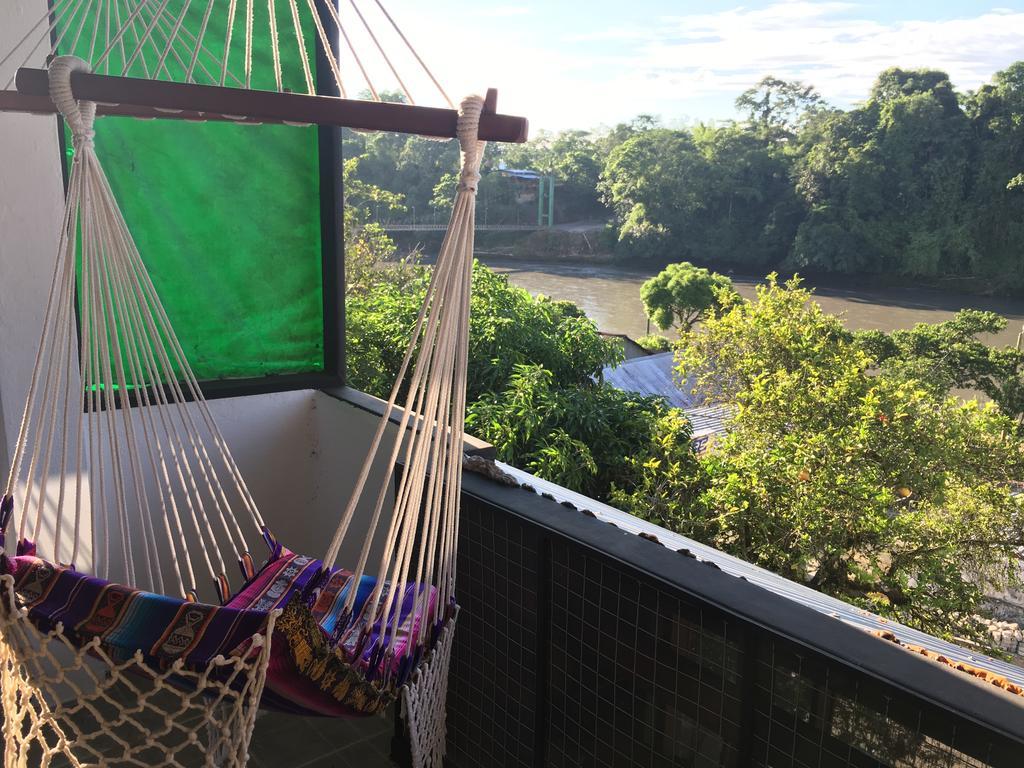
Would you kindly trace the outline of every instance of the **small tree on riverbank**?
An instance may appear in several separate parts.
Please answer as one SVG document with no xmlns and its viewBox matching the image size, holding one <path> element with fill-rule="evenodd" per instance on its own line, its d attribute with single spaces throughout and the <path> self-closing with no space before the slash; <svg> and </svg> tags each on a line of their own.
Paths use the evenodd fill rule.
<svg viewBox="0 0 1024 768">
<path fill-rule="evenodd" d="M 719 305 L 719 292 L 731 292 L 732 284 L 728 277 L 695 266 L 687 261 L 670 265 L 657 275 L 643 283 L 640 293 L 647 314 L 658 327 L 665 330 L 676 324 L 682 332 L 688 331 L 697 322 Z"/>
</svg>

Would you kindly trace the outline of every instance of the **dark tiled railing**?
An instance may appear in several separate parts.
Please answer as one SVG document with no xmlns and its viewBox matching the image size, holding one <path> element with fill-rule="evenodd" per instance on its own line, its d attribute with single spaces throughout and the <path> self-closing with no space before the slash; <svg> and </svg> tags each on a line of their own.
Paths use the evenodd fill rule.
<svg viewBox="0 0 1024 768">
<path fill-rule="evenodd" d="M 531 493 L 466 474 L 462 514 L 458 579 L 461 612 L 452 661 L 448 707 L 448 764 L 454 768 L 505 766 L 878 766 L 963 768 L 1024 765 L 1024 704 L 1005 693 L 746 582 Z"/>
</svg>

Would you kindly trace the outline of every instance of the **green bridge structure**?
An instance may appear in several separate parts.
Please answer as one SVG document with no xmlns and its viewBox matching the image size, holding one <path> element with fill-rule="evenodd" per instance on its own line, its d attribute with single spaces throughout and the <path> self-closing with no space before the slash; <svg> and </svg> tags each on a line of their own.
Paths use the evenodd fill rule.
<svg viewBox="0 0 1024 768">
<path fill-rule="evenodd" d="M 545 175 L 533 170 L 500 168 L 493 172 L 528 184 L 537 183 L 537 215 L 535 223 L 525 224 L 497 224 L 477 223 L 475 229 L 479 231 L 534 231 L 554 227 L 554 200 L 555 180 L 553 176 Z M 391 232 L 410 231 L 444 231 L 447 227 L 446 221 L 439 223 L 433 219 L 429 222 L 417 222 L 414 207 L 412 222 L 379 222 L 384 229 Z"/>
</svg>

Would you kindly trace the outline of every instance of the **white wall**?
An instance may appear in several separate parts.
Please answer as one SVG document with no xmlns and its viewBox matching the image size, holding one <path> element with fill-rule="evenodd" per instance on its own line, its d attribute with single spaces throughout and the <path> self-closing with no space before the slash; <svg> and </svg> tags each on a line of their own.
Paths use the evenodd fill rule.
<svg viewBox="0 0 1024 768">
<path fill-rule="evenodd" d="M 42 320 L 47 290 L 55 259 L 63 207 L 63 188 L 55 117 L 0 113 L 0 456 L 5 475 L 21 416 L 24 394 L 27 390 Z M 12 48 L 46 10 L 46 0 L 4 0 L 0 14 L 0 58 Z M 0 71 L 0 87 L 4 86 L 13 69 L 7 64 Z M 30 63 L 41 67 L 45 53 L 39 50 Z"/>
<path fill-rule="evenodd" d="M 210 401 L 211 412 L 221 430 L 268 527 L 287 549 L 315 557 L 323 557 L 350 495 L 379 418 L 349 404 L 313 391 L 296 391 Z M 353 567 L 359 555 L 378 488 L 384 479 L 384 461 L 378 461 L 371 475 L 353 523 L 339 557 L 338 565 Z M 111 559 L 110 580 L 147 586 L 140 561 L 143 544 L 141 525 L 133 520 L 131 540 L 136 566 L 136 579 L 129 578 L 121 551 L 121 539 L 116 522 L 96 525 L 100 534 L 109 533 Z M 190 550 L 202 599 L 213 599 L 208 572 L 202 564 L 199 549 L 193 539 Z M 257 566 L 264 561 L 268 552 L 242 514 L 238 515 Z M 165 587 L 175 583 L 174 565 L 163 536 L 158 536 Z M 229 544 L 222 536 L 220 542 L 228 576 L 237 587 L 240 576 Z M 158 487 L 147 478 L 147 499 L 152 510 L 160 509 Z M 103 475 L 107 496 L 112 499 L 113 483 L 108 468 Z M 389 488 L 385 513 L 390 512 L 393 495 Z M 393 437 L 397 428 L 390 424 L 387 436 Z M 111 500 L 104 508 L 115 509 Z"/>
<path fill-rule="evenodd" d="M 0 113 L 0 473 L 5 481 L 24 406 L 43 320 L 46 298 L 55 263 L 63 212 L 63 189 L 56 117 Z M 7 0 L 0 11 L 0 58 L 8 52 L 46 11 L 46 0 Z M 0 70 L 0 87 L 4 86 L 31 48 L 25 48 Z M 27 62 L 33 66 L 43 65 L 46 51 L 40 50 Z M 90 558 L 86 550 L 79 559 L 80 564 L 88 567 Z M 52 475 L 47 485 L 48 494 L 56 487 Z M 49 534 L 40 537 L 45 543 Z"/>
<path fill-rule="evenodd" d="M 323 394 L 305 391 L 216 400 L 210 405 L 269 527 L 286 547 L 294 551 L 322 558 L 351 494 L 358 473 L 378 423 L 377 416 Z M 339 557 L 339 564 L 351 567 L 358 557 L 377 491 L 384 476 L 385 461 L 378 459 L 369 479 L 354 522 Z M 395 436 L 396 426 L 389 425 L 384 445 Z M 394 493 L 389 492 L 385 513 L 389 512 Z M 265 553 L 259 551 L 253 553 L 259 560 Z"/>
</svg>

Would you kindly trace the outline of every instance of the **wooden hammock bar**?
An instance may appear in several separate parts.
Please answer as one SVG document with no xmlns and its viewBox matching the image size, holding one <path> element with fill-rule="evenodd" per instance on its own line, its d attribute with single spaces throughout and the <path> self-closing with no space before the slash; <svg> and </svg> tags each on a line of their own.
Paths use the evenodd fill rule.
<svg viewBox="0 0 1024 768">
<path fill-rule="evenodd" d="M 210 120 L 256 124 L 313 124 L 365 130 L 395 132 L 445 138 L 456 138 L 457 110 L 284 92 L 263 91 L 76 72 L 71 75 L 72 88 L 76 98 L 97 103 L 97 114 L 151 119 Z M 20 68 L 16 79 L 17 91 L 0 91 L 0 112 L 57 113 L 49 97 L 48 72 L 42 69 Z M 520 144 L 528 139 L 528 122 L 526 118 L 495 113 L 496 93 L 492 88 L 488 93 L 479 127 L 480 140 Z"/>
</svg>

